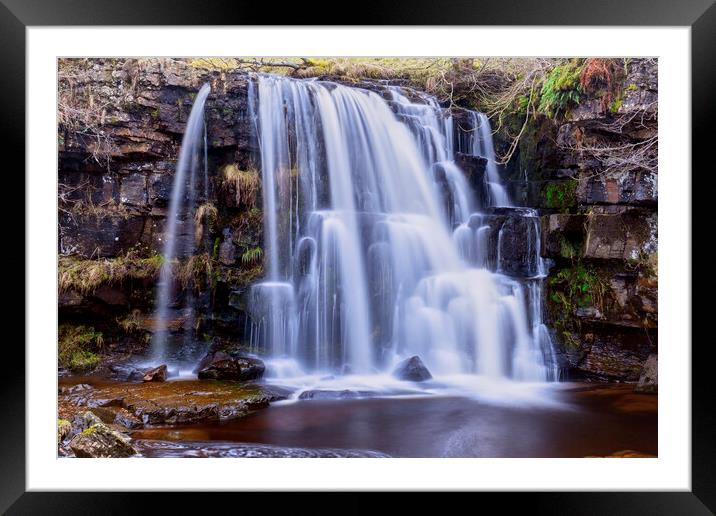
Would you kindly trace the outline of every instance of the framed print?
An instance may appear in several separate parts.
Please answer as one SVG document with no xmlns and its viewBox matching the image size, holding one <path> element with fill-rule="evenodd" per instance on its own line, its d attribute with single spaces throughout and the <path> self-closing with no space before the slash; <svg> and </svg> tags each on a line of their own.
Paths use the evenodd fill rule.
<svg viewBox="0 0 716 516">
<path fill-rule="evenodd" d="M 711 135 L 715 9 L 710 2 L 605 5 L 498 2 L 478 7 L 416 5 L 413 12 L 359 10 L 349 27 L 299 14 L 293 5 L 278 14 L 256 5 L 173 6 L 168 3 L 4 2 L 1 13 L 7 153 L 25 173 L 7 192 L 25 191 L 25 351 L 8 363 L 3 454 L 2 508 L 10 513 L 78 511 L 85 504 L 122 513 L 133 509 L 137 494 L 98 491 L 528 491 L 518 499 L 537 512 L 664 513 L 707 514 L 714 510 L 713 408 L 708 404 L 709 352 L 703 337 L 692 347 L 692 312 L 707 320 L 708 301 L 692 302 L 692 270 L 708 275 L 707 253 L 692 253 L 692 244 L 710 233 L 694 209 L 709 204 L 694 194 L 710 190 L 690 172 L 705 159 Z"/>
</svg>

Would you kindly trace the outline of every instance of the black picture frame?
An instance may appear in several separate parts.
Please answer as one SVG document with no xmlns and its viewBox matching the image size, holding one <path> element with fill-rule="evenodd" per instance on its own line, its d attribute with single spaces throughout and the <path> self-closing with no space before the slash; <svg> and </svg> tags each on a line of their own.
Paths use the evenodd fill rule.
<svg viewBox="0 0 716 516">
<path fill-rule="evenodd" d="M 692 207 L 692 236 L 709 235 L 709 215 L 697 216 L 697 206 L 708 207 L 714 172 L 710 156 L 714 138 L 716 75 L 716 7 L 713 0 L 586 0 L 492 0 L 472 3 L 466 0 L 443 2 L 416 0 L 375 5 L 363 3 L 337 17 L 334 5 L 296 3 L 288 4 L 218 0 L 203 3 L 183 0 L 0 0 L 0 85 L 2 108 L 2 141 L 6 150 L 25 148 L 25 105 L 33 100 L 25 96 L 25 30 L 28 26 L 97 25 L 332 25 L 349 20 L 355 25 L 454 25 L 691 26 L 692 138 L 692 181 L 698 177 L 698 188 L 692 188 Z M 692 492 L 652 492 L 530 493 L 474 494 L 514 510 L 556 514 L 713 514 L 716 510 L 716 420 L 713 401 L 713 341 L 704 330 L 701 339 L 692 338 Z M 148 495 L 136 493 L 55 493 L 25 492 L 25 352 L 19 344 L 21 335 L 11 338 L 7 335 L 3 353 L 11 355 L 2 374 L 0 461 L 0 510 L 12 514 L 52 513 L 56 514 L 149 512 Z M 709 252 L 694 253 L 692 248 L 692 270 L 702 272 L 707 282 L 692 290 L 692 322 L 703 331 L 712 309 L 710 303 L 697 303 L 696 292 L 715 288 Z M 6 181 L 15 181 L 11 197 L 22 203 L 25 197 L 24 152 L 13 151 L 14 166 L 5 163 Z M 10 260 L 13 271 L 24 270 L 26 276 L 33 273 L 24 266 L 25 227 L 16 220 L 7 230 L 6 237 L 17 249 Z M 350 495 L 351 500 L 331 501 L 324 496 L 321 505 L 338 512 L 369 512 L 375 505 L 372 495 Z M 266 510 L 266 500 L 282 501 L 276 493 L 242 494 L 241 509 Z M 162 512 L 188 507 L 189 493 L 180 493 L 161 500 Z M 10 290 L 7 307 L 32 310 L 18 301 L 25 283 Z M 404 509 L 426 506 L 423 495 L 412 495 Z M 688 349 L 688 343 L 665 343 Z M 215 503 L 226 497 L 212 494 Z M 19 283 L 20 274 L 12 274 Z"/>
</svg>

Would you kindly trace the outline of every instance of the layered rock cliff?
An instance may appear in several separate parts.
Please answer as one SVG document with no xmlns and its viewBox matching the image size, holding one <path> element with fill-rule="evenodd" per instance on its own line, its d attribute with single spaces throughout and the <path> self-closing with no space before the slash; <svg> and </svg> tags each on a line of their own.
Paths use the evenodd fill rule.
<svg viewBox="0 0 716 516">
<path fill-rule="evenodd" d="M 196 92 L 207 81 L 213 88 L 205 109 L 211 187 L 204 212 L 209 242 L 196 257 L 183 260 L 176 273 L 179 292 L 197 294 L 203 314 L 194 330 L 209 341 L 218 337 L 238 346 L 245 344 L 246 313 L 243 294 L 251 282 L 262 274 L 262 219 L 259 177 L 249 122 L 246 71 L 203 66 L 190 60 L 154 59 L 61 60 L 59 76 L 59 201 L 58 250 L 60 257 L 59 311 L 61 324 L 92 329 L 91 336 L 101 332 L 105 349 L 126 353 L 146 347 L 153 322 L 154 286 L 159 268 L 168 198 L 184 128 Z M 541 217 L 542 255 L 551 262 L 545 302 L 548 316 L 567 376 L 620 381 L 637 381 L 647 357 L 657 351 L 657 272 L 656 63 L 649 60 L 626 60 L 608 87 L 589 92 L 560 116 L 539 115 L 529 118 L 514 154 L 503 174 L 515 205 L 537 208 Z M 497 131 L 496 145 L 506 147 L 525 119 L 519 113 Z M 457 154 L 468 175 L 484 173 L 484 164 Z M 181 321 L 174 321 L 174 331 L 185 331 Z"/>
<path fill-rule="evenodd" d="M 505 173 L 516 203 L 538 208 L 542 214 L 542 255 L 552 261 L 546 292 L 548 323 L 561 347 L 563 362 L 570 376 L 625 381 L 637 381 L 649 355 L 657 353 L 658 302 L 657 297 L 657 179 L 657 110 L 658 90 L 656 61 L 647 59 L 623 60 L 623 68 L 611 72 L 609 88 L 604 85 L 587 94 L 562 117 L 539 116 L 528 124 L 517 151 L 507 166 Z"/>
</svg>

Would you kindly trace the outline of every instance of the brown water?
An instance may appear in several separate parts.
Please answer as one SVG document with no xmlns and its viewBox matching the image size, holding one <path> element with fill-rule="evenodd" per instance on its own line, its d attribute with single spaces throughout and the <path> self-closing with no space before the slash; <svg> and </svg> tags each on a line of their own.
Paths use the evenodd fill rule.
<svg viewBox="0 0 716 516">
<path fill-rule="evenodd" d="M 657 396 L 634 393 L 632 385 L 570 384 L 555 395 L 564 405 L 557 407 L 514 407 L 494 405 L 467 398 L 446 397 L 384 398 L 345 400 L 311 400 L 275 405 L 232 422 L 143 429 L 133 432 L 132 437 L 145 456 L 362 456 L 368 450 L 396 457 L 561 457 L 657 455 Z"/>
</svg>

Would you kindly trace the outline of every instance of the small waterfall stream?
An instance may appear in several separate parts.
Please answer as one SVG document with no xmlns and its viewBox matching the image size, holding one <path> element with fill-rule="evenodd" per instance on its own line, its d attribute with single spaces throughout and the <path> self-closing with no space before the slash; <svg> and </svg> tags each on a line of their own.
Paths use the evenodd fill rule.
<svg viewBox="0 0 716 516">
<path fill-rule="evenodd" d="M 187 293 L 183 308 L 176 306 L 174 270 L 178 259 L 191 257 L 196 251 L 194 211 L 197 203 L 197 179 L 203 180 L 204 200 L 208 197 L 208 180 L 206 128 L 204 118 L 204 105 L 211 90 L 209 84 L 204 84 L 197 95 L 188 118 L 176 168 L 166 220 L 165 238 L 162 255 L 163 260 L 157 285 L 156 308 L 154 318 L 154 330 L 150 354 L 152 363 L 177 362 L 168 347 L 169 329 L 172 319 L 180 319 L 188 331 L 184 333 L 187 339 L 192 339 L 192 331 L 194 326 L 193 293 Z"/>
<path fill-rule="evenodd" d="M 449 111 L 441 108 L 434 97 L 404 88 L 386 86 L 378 92 L 314 80 L 298 80 L 258 74 L 250 85 L 251 114 L 257 127 L 262 171 L 267 271 L 265 280 L 253 286 L 250 294 L 251 350 L 267 358 L 270 373 L 277 377 L 295 374 L 372 375 L 388 372 L 401 359 L 418 354 L 435 376 L 468 375 L 528 381 L 555 380 L 557 370 L 549 334 L 542 322 L 541 286 L 545 271 L 540 257 L 540 221 L 535 211 L 512 207 L 497 171 L 488 117 L 472 112 L 470 154 L 487 158 L 485 181 L 490 200 L 481 207 L 462 171 L 454 162 L 454 148 L 459 135 Z"/>
</svg>

